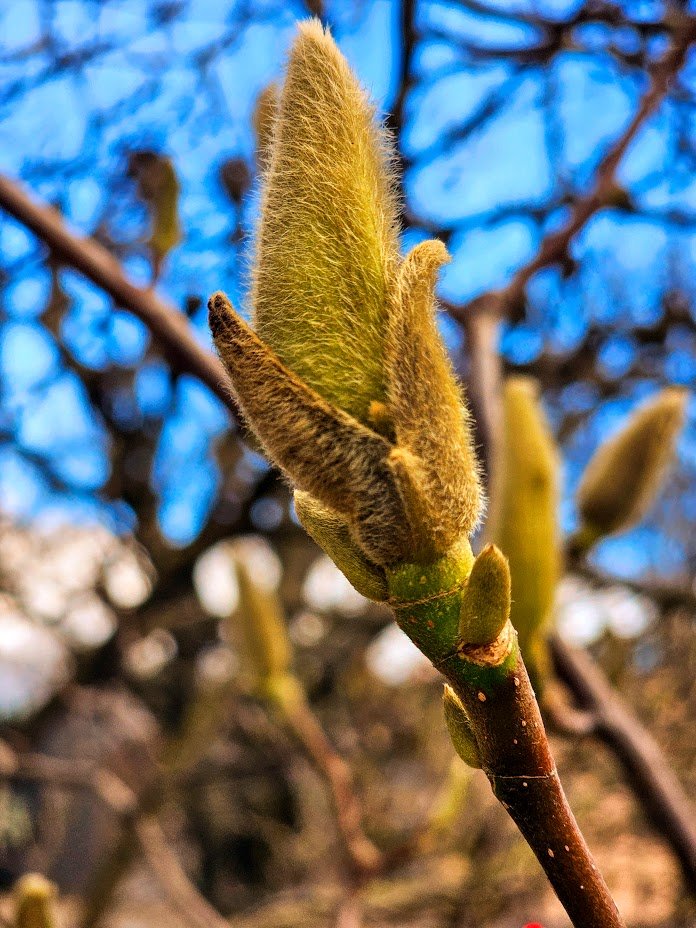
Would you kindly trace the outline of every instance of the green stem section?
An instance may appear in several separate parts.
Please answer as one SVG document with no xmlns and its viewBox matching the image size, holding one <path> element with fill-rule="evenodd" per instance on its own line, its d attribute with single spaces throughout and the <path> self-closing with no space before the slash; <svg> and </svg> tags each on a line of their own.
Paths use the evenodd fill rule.
<svg viewBox="0 0 696 928">
<path fill-rule="evenodd" d="M 457 636 L 461 605 L 473 559 L 467 543 L 432 565 L 403 565 L 388 573 L 390 600 L 400 627 L 444 676 L 461 701 L 475 737 L 483 767 L 496 797 L 509 813 L 539 861 L 575 928 L 623 928 L 623 923 L 607 887 L 594 862 L 565 797 L 552 756 L 534 692 L 517 645 L 516 634 L 509 622 L 494 642 L 487 645 L 468 645 Z"/>
</svg>

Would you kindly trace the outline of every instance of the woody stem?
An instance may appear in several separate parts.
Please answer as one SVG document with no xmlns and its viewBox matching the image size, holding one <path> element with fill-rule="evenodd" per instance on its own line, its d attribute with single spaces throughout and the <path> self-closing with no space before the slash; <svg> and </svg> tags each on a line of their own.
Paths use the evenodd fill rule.
<svg viewBox="0 0 696 928">
<path fill-rule="evenodd" d="M 515 645 L 509 659 L 497 667 L 475 663 L 465 656 L 458 655 L 440 668 L 460 698 L 472 723 L 486 773 L 496 797 L 513 819 L 539 861 L 575 928 L 620 928 L 624 925 L 603 878 L 598 870 L 567 801 L 554 763 L 537 702 L 520 653 Z"/>
</svg>

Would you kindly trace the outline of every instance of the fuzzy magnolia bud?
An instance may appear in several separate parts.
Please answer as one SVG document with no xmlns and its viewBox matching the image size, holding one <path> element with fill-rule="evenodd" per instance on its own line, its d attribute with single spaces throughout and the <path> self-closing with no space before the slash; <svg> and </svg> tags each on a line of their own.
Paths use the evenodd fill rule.
<svg viewBox="0 0 696 928">
<path fill-rule="evenodd" d="M 384 132 L 375 125 L 373 109 L 334 42 L 316 19 L 302 23 L 291 51 L 286 78 L 280 98 L 262 202 L 252 297 L 255 328 L 262 340 L 272 347 L 283 363 L 329 401 L 365 423 L 371 401 L 384 397 L 382 345 L 389 291 L 398 258 L 397 213 L 390 175 L 391 151 Z"/>
<path fill-rule="evenodd" d="M 336 514 L 322 505 L 308 494 L 296 491 L 294 495 L 295 508 L 300 522 L 307 532 L 332 560 L 359 593 L 374 601 L 385 601 L 388 597 L 386 581 L 384 570 L 367 559 L 351 536 L 347 523 Z"/>
<path fill-rule="evenodd" d="M 56 886 L 41 875 L 32 873 L 24 876 L 18 881 L 14 889 L 15 901 L 15 928 L 56 928 L 57 924 L 54 913 L 56 894 Z"/>
<path fill-rule="evenodd" d="M 394 202 L 386 144 L 364 95 L 330 36 L 315 22 L 302 24 L 293 48 L 273 134 L 272 153 L 266 176 L 253 291 L 255 330 L 236 314 L 223 293 L 209 300 L 211 330 L 244 416 L 270 458 L 286 472 L 294 486 L 332 514 L 329 521 L 306 510 L 308 529 L 349 572 L 359 566 L 370 595 L 383 598 L 380 570 L 406 563 L 433 563 L 474 530 L 483 504 L 468 415 L 436 326 L 434 289 L 438 268 L 449 258 L 441 242 L 419 244 L 399 266 Z"/>
<path fill-rule="evenodd" d="M 285 677 L 289 672 L 292 654 L 284 616 L 279 602 L 275 594 L 263 589 L 253 582 L 246 566 L 238 560 L 235 564 L 239 593 L 239 601 L 238 614 L 242 624 L 247 653 L 252 670 L 258 681 L 262 683 L 268 679 Z"/>
<path fill-rule="evenodd" d="M 507 559 L 495 545 L 487 545 L 475 560 L 465 589 L 462 596 L 459 631 L 463 644 L 484 645 L 495 640 L 506 624 L 510 616 L 511 602 L 511 578 Z"/>
<path fill-rule="evenodd" d="M 386 351 L 389 403 L 394 422 L 397 446 L 412 455 L 413 461 L 403 463 L 420 490 L 420 500 L 413 500 L 412 505 L 423 509 L 422 521 L 433 528 L 435 539 L 423 542 L 425 549 L 432 547 L 431 556 L 444 554 L 461 536 L 471 534 L 477 525 L 483 506 L 483 500 L 469 414 L 464 404 L 435 322 L 435 283 L 439 267 L 450 260 L 445 246 L 439 241 L 426 241 L 415 247 L 405 259 L 399 271 L 395 304 L 389 316 Z"/>
<path fill-rule="evenodd" d="M 504 425 L 500 457 L 495 463 L 490 517 L 487 527 L 487 536 L 503 550 L 508 558 L 512 584 L 511 621 L 518 633 L 521 649 L 526 660 L 530 653 L 531 644 L 550 617 L 560 565 L 560 548 L 557 517 L 558 495 L 558 458 L 554 442 L 539 402 L 537 384 L 529 378 L 513 377 L 506 382 L 504 389 Z"/>
<path fill-rule="evenodd" d="M 479 749 L 469 721 L 464 708 L 458 696 L 450 686 L 445 684 L 443 694 L 443 706 L 445 719 L 450 737 L 457 754 L 469 766 L 475 768 L 481 768 L 482 764 Z"/>
<path fill-rule="evenodd" d="M 253 126 L 256 139 L 256 159 L 258 168 L 264 170 L 270 161 L 280 94 L 279 85 L 273 82 L 262 89 L 257 98 L 253 113 Z"/>
<path fill-rule="evenodd" d="M 674 455 L 675 444 L 683 425 L 687 394 L 683 389 L 667 388 L 637 411 L 625 427 L 603 444 L 594 455 L 583 474 L 577 492 L 577 503 L 581 521 L 580 534 L 590 542 L 600 537 L 629 529 L 644 517 L 656 499 Z"/>
</svg>

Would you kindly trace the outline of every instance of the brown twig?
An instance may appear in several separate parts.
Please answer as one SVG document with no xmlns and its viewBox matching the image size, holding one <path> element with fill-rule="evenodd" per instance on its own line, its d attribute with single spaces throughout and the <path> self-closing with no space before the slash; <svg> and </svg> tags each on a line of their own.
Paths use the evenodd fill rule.
<svg viewBox="0 0 696 928">
<path fill-rule="evenodd" d="M 555 667 L 558 675 L 569 687 L 582 707 L 591 713 L 594 719 L 594 735 L 602 740 L 620 760 L 637 795 L 655 827 L 668 841 L 679 861 L 686 881 L 692 892 L 696 892 L 696 814 L 682 787 L 667 763 L 660 748 L 649 733 L 623 703 L 597 666 L 588 655 L 569 646 L 557 635 L 552 635 L 550 644 Z"/>
<path fill-rule="evenodd" d="M 336 817 L 336 822 L 344 844 L 348 859 L 353 871 L 351 879 L 359 881 L 381 869 L 384 863 L 383 855 L 364 833 L 361 824 L 361 806 L 353 790 L 350 771 L 346 763 L 335 750 L 318 720 L 305 700 L 290 700 L 281 707 L 282 720 L 306 756 L 328 787 Z"/>
<path fill-rule="evenodd" d="M 169 360 L 175 368 L 193 374 L 207 386 L 236 417 L 237 411 L 224 369 L 214 354 L 198 343 L 185 316 L 151 290 L 138 288 L 127 278 L 118 260 L 95 240 L 74 236 L 56 211 L 33 201 L 16 182 L 0 174 L 0 206 L 40 238 L 61 261 L 75 268 L 111 296 L 116 304 L 128 310 L 141 319 L 165 349 Z"/>
<path fill-rule="evenodd" d="M 189 879 L 167 841 L 163 831 L 156 819 L 152 817 L 144 817 L 137 822 L 135 829 L 140 849 L 171 903 L 186 916 L 191 928 L 229 928 L 229 924 L 207 901 L 198 891 Z"/>
<path fill-rule="evenodd" d="M 494 794 L 514 821 L 540 863 L 575 928 L 624 928 L 624 924 L 604 880 L 597 867 L 566 799 L 555 765 L 535 695 L 519 650 L 512 661 L 494 664 L 495 657 L 489 645 L 443 663 L 439 668 L 459 697 L 475 733 L 482 767 L 491 784 Z M 509 629 L 507 638 L 499 639 L 502 648 L 514 633 Z"/>
</svg>

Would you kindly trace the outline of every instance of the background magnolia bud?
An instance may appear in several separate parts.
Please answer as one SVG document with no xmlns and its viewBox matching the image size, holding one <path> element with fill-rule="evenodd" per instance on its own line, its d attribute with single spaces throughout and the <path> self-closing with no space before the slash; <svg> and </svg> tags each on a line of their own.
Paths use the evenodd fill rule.
<svg viewBox="0 0 696 928">
<path fill-rule="evenodd" d="M 39 874 L 30 873 L 19 879 L 15 886 L 15 928 L 58 928 L 54 910 L 56 895 L 55 885 Z"/>
<path fill-rule="evenodd" d="M 289 672 L 292 655 L 292 649 L 288 638 L 285 617 L 276 595 L 254 583 L 246 566 L 241 561 L 235 561 L 235 567 L 239 590 L 239 603 L 237 613 L 242 625 L 247 655 L 252 672 L 259 682 L 272 678 L 285 676 Z"/>
<path fill-rule="evenodd" d="M 493 486 L 490 517 L 486 530 L 487 537 L 498 545 L 508 558 L 512 585 L 511 621 L 518 633 L 521 650 L 533 673 L 535 664 L 534 653 L 538 646 L 531 643 L 542 633 L 551 613 L 560 566 L 560 545 L 557 518 L 558 494 L 558 460 L 555 444 L 539 401 L 536 382 L 527 377 L 512 377 L 505 382 L 503 399 L 504 425 L 499 459 L 494 462 Z"/>
<path fill-rule="evenodd" d="M 641 520 L 655 501 L 674 456 L 676 442 L 683 425 L 687 395 L 685 389 L 667 388 L 635 412 L 626 426 L 602 445 L 590 461 L 581 479 L 576 495 L 581 524 L 580 537 L 585 537 L 589 543 L 599 537 L 627 530 Z"/>
<path fill-rule="evenodd" d="M 138 196 L 147 208 L 150 215 L 151 229 L 148 244 L 152 253 L 154 277 L 158 277 L 162 263 L 168 252 L 180 242 L 182 236 L 178 210 L 179 194 L 179 183 L 174 166 L 170 158 L 150 150 L 131 152 L 128 162 L 128 176 L 136 180 Z"/>
</svg>

